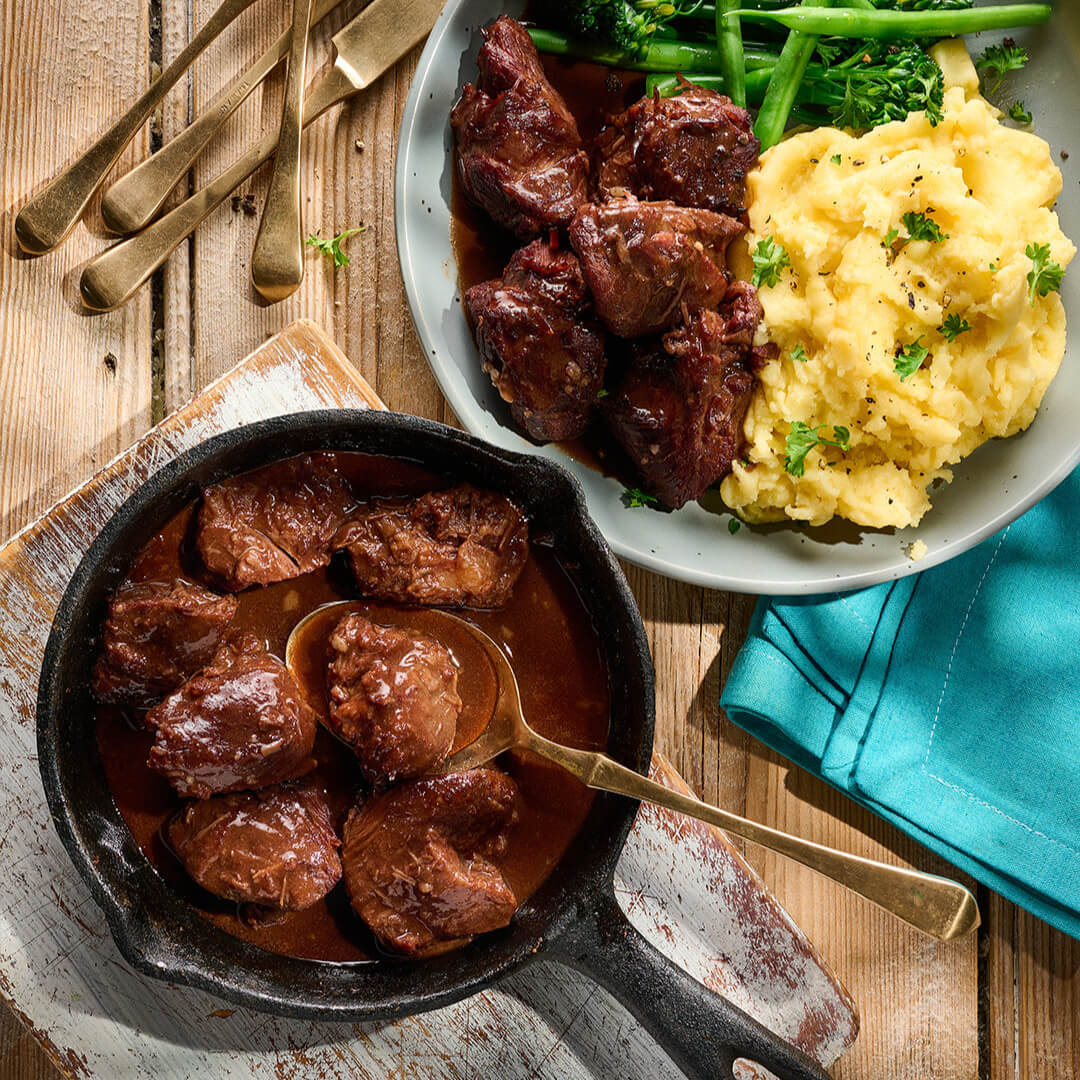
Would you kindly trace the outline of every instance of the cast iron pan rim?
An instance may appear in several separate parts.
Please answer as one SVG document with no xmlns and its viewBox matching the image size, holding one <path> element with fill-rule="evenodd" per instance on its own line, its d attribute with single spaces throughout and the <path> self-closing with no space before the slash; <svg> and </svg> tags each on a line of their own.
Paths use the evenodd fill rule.
<svg viewBox="0 0 1080 1080">
<path fill-rule="evenodd" d="M 77 828 L 58 754 L 59 719 L 64 710 L 58 662 L 83 611 L 86 593 L 115 557 L 114 547 L 126 530 L 152 507 L 155 501 L 182 488 L 186 478 L 215 456 L 278 434 L 305 434 L 315 439 L 363 435 L 416 435 L 417 452 L 391 452 L 375 444 L 370 452 L 418 463 L 438 473 L 441 464 L 424 456 L 442 446 L 462 453 L 477 465 L 492 463 L 546 485 L 567 505 L 564 518 L 578 530 L 578 546 L 603 572 L 607 590 L 613 591 L 630 642 L 626 663 L 637 670 L 645 693 L 640 725 L 638 769 L 648 770 L 654 727 L 654 676 L 646 635 L 632 594 L 619 565 L 587 511 L 583 491 L 575 478 L 555 461 L 496 448 L 468 434 L 421 418 L 381 411 L 331 409 L 284 415 L 232 429 L 205 440 L 157 470 L 115 511 L 79 563 L 57 609 L 44 654 L 37 706 L 37 736 L 40 770 L 52 819 L 66 850 L 103 912 L 118 948 L 131 966 L 149 976 L 203 989 L 236 1004 L 295 1018 L 331 1020 L 380 1020 L 445 1006 L 479 991 L 542 954 L 577 918 L 586 917 L 597 894 L 611 893 L 611 877 L 636 813 L 636 803 L 624 799 L 608 810 L 603 854 L 576 874 L 584 879 L 572 897 L 557 898 L 554 912 L 542 914 L 543 933 L 532 945 L 526 937 L 501 957 L 497 947 L 485 949 L 481 940 L 452 956 L 461 970 L 451 984 L 431 993 L 380 994 L 384 1004 L 369 1006 L 361 989 L 348 998 L 329 998 L 287 990 L 280 975 L 265 985 L 248 985 L 252 972 L 215 969 L 206 956 L 170 958 L 171 941 L 121 901 L 98 864 L 84 829 Z M 114 802 L 102 809 L 112 825 L 128 830 Z M 306 968 L 322 963 L 267 955 L 277 966 L 302 965 Z M 284 449 L 281 459 L 307 450 Z M 599 796 L 591 817 L 602 800 L 617 800 L 616 796 Z M 453 463 L 443 470 L 449 479 L 456 472 Z M 246 470 L 227 466 L 222 475 Z M 334 449 L 332 440 L 320 448 Z"/>
</svg>

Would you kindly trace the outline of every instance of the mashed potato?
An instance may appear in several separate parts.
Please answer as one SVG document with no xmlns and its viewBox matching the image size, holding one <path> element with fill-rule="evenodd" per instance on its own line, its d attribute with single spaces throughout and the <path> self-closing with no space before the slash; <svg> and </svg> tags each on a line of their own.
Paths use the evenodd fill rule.
<svg viewBox="0 0 1080 1080">
<path fill-rule="evenodd" d="M 796 135 L 767 152 L 751 178 L 750 248 L 769 235 L 787 250 L 791 264 L 775 287 L 761 287 L 767 338 L 779 347 L 780 357 L 764 365 L 745 423 L 749 454 L 721 485 L 724 501 L 748 521 L 797 520 L 819 525 L 838 515 L 867 527 L 914 526 L 930 508 L 927 485 L 952 476 L 949 467 L 990 438 L 1011 436 L 1029 425 L 1063 357 L 1066 316 L 1056 292 L 1029 304 L 1027 244 L 1050 244 L 1052 259 L 1064 268 L 1076 253 L 1051 210 L 1063 182 L 1044 140 L 999 123 L 1000 113 L 979 96 L 976 72 L 961 42 L 947 42 L 935 50 L 946 76 L 945 119 L 933 128 L 921 112 L 858 137 L 829 127 Z M 792 421 L 802 421 L 833 439 L 832 424 L 850 429 L 850 451 L 821 446 L 809 451 L 801 479 L 785 471 L 785 441 Z M 910 211 L 924 213 L 948 235 L 944 242 L 909 241 L 901 216 Z M 893 367 L 898 349 L 920 341 L 931 353 L 921 368 L 903 380 Z M 972 327 L 949 342 L 939 329 L 950 314 Z M 891 249 L 884 240 L 892 228 L 900 233 Z"/>
</svg>

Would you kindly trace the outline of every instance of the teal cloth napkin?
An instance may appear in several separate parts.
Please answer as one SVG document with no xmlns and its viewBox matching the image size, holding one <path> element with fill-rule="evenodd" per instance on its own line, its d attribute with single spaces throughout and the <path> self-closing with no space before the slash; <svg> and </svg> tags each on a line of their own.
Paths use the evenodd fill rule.
<svg viewBox="0 0 1080 1080">
<path fill-rule="evenodd" d="M 1070 935 L 1080 938 L 1080 474 L 1078 470 L 1050 496 L 999 534 L 951 562 L 896 582 L 853 593 L 821 597 L 763 599 L 722 695 L 722 705 L 734 722 L 796 763 L 848 794 L 986 885 Z"/>
</svg>

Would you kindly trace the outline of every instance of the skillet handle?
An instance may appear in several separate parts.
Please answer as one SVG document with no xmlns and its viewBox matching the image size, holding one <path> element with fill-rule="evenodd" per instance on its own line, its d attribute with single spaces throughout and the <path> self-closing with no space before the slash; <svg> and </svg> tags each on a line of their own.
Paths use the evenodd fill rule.
<svg viewBox="0 0 1080 1080">
<path fill-rule="evenodd" d="M 593 912 L 568 927 L 543 955 L 583 972 L 614 995 L 649 1032 L 690 1080 L 734 1080 L 733 1066 L 736 1059 L 745 1058 L 766 1067 L 780 1080 L 830 1080 L 827 1072 L 810 1057 L 771 1032 L 720 995 L 705 987 L 664 955 L 629 922 L 612 894 L 602 893 Z"/>
</svg>

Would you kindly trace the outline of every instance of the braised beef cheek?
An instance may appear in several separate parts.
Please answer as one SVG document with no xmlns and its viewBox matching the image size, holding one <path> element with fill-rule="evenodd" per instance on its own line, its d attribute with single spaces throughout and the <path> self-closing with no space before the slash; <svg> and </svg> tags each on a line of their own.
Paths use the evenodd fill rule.
<svg viewBox="0 0 1080 1080">
<path fill-rule="evenodd" d="M 176 688 L 211 660 L 237 611 L 236 597 L 221 595 L 179 579 L 170 584 L 161 582 L 127 583 L 116 591 L 110 600 L 103 635 L 103 651 L 92 673 L 92 690 L 99 703 L 148 707 Z"/>
<path fill-rule="evenodd" d="M 598 188 L 603 197 L 634 195 L 645 200 L 670 200 L 682 206 L 706 209 L 736 217 L 746 210 L 746 175 L 757 165 L 760 143 L 753 134 L 750 114 L 722 94 L 689 83 L 678 95 L 670 97 L 647 96 L 613 119 L 596 140 L 595 153 Z"/>
<path fill-rule="evenodd" d="M 462 186 L 470 199 L 489 213 L 495 221 L 526 240 L 548 229 L 568 225 L 577 206 L 588 200 L 589 163 L 576 123 L 562 98 L 549 83 L 532 40 L 521 25 L 505 15 L 483 31 L 485 40 L 477 60 L 480 68 L 479 88 L 467 83 L 450 116 L 457 143 L 457 165 Z"/>
<path fill-rule="evenodd" d="M 169 844 L 194 880 L 206 890 L 224 899 L 288 911 L 306 910 L 320 900 L 339 882 L 342 872 L 338 849 L 341 845 L 331 823 L 329 809 L 322 793 L 312 788 L 280 785 L 253 792 L 237 792 L 187 804 L 167 825 Z"/>
<path fill-rule="evenodd" d="M 520 509 L 503 496 L 465 484 L 406 500 L 373 501 L 355 513 L 334 538 L 334 547 L 346 550 L 357 585 L 364 596 L 397 602 L 440 606 L 501 607 L 506 603 L 528 557 L 528 525 Z"/>
<path fill-rule="evenodd" d="M 332 453 L 302 455 L 222 481 L 206 490 L 198 516 L 197 549 L 208 571 L 224 588 L 235 592 L 254 586 L 290 579 L 328 564 L 330 557 L 330 541 L 355 501 L 344 478 L 337 472 Z"/>
<path fill-rule="evenodd" d="M 543 441 L 572 439 L 583 433 L 591 419 L 606 367 L 604 331 L 591 315 L 591 303 L 578 258 L 571 251 L 554 248 L 542 238 L 513 254 L 501 278 L 475 285 L 466 292 L 465 302 L 485 370 L 509 407 L 515 420 L 531 437 Z"/>
<path fill-rule="evenodd" d="M 156 735 L 147 765 L 164 776 L 180 795 L 204 799 L 212 795 L 260 787 L 299 777 L 315 766 L 311 756 L 318 720 L 281 661 L 270 654 L 254 636 L 246 633 L 224 644 L 210 665 L 151 710 L 145 719 Z"/>
<path fill-rule="evenodd" d="M 432 637 L 402 628 L 380 625 L 355 612 L 345 617 L 334 627 L 329 639 L 333 655 L 327 677 L 329 696 L 329 728 L 354 749 L 367 781 L 380 786 L 426 774 L 446 758 L 453 743 L 462 702 L 457 690 L 457 668 L 449 651 Z"/>
<path fill-rule="evenodd" d="M 662 331 L 677 321 L 683 308 L 715 308 L 723 299 L 727 290 L 726 249 L 731 240 L 746 230 L 737 220 L 705 210 L 683 208 L 669 202 L 639 202 L 633 199 L 615 199 L 602 204 L 588 204 L 579 210 L 570 228 L 570 241 L 582 264 L 585 279 L 593 295 L 595 312 L 614 334 L 624 337 L 635 337 Z"/>
<path fill-rule="evenodd" d="M 342 855 L 346 885 L 353 908 L 385 947 L 410 956 L 422 956 L 471 936 L 508 926 L 518 902 L 498 867 L 491 860 L 506 852 L 509 830 L 517 819 L 519 794 L 515 782 L 503 773 L 486 768 L 402 784 L 354 809 L 346 822 Z"/>
<path fill-rule="evenodd" d="M 762 312 L 753 286 L 736 282 L 720 313 L 705 311 L 694 312 L 686 324 L 666 334 L 660 341 L 636 344 L 627 369 L 610 400 L 606 412 L 610 428 L 639 471 L 644 488 L 673 509 L 702 496 L 707 488 L 726 475 L 744 447 L 743 423 L 754 383 L 751 356 L 752 335 Z"/>
</svg>

